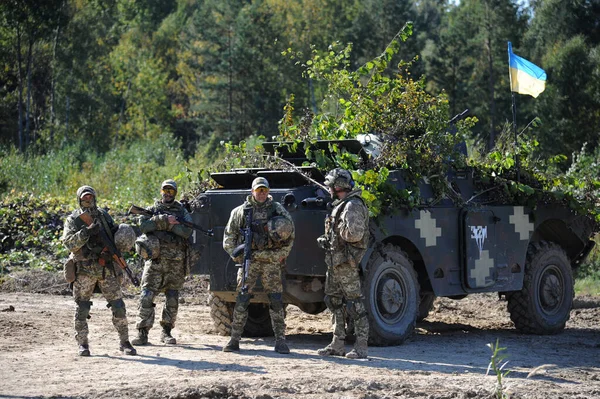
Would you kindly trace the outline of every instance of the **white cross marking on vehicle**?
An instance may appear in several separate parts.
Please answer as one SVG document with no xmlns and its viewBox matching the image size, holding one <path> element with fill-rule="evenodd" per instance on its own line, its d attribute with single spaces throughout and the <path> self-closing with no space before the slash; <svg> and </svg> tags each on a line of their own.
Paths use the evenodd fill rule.
<svg viewBox="0 0 600 399">
<path fill-rule="evenodd" d="M 440 237 L 442 235 L 441 228 L 436 226 L 436 222 L 434 218 L 431 218 L 430 212 L 425 211 L 421 209 L 419 219 L 415 221 L 415 228 L 420 229 L 420 237 L 425 239 L 427 247 L 431 246 L 435 246 L 437 241 L 437 237 Z"/>
<path fill-rule="evenodd" d="M 494 267 L 494 259 L 489 257 L 489 250 L 483 250 L 480 255 L 479 259 L 475 261 L 475 268 L 469 271 L 469 277 L 476 279 L 476 287 L 482 287 L 486 285 L 486 278 L 491 276 L 490 272 Z"/>
<path fill-rule="evenodd" d="M 519 233 L 520 237 L 520 240 L 525 240 L 529 239 L 529 235 L 534 229 L 534 224 L 529 221 L 529 214 L 524 214 L 524 207 L 520 206 L 514 206 L 514 214 L 509 217 L 509 222 L 515 226 L 515 232 Z"/>
</svg>

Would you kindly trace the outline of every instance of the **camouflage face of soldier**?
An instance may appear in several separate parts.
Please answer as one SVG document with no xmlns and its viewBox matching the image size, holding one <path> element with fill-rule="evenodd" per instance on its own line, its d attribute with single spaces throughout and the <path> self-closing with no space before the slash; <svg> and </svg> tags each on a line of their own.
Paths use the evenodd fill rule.
<svg viewBox="0 0 600 399">
<path fill-rule="evenodd" d="M 172 203 L 175 199 L 176 194 L 177 192 L 174 188 L 170 187 L 165 187 L 161 189 L 161 192 L 162 202 L 168 204 L 168 203 Z"/>
<path fill-rule="evenodd" d="M 80 204 L 82 208 L 91 208 L 95 206 L 95 197 L 90 193 L 86 193 L 86 194 L 82 196 L 80 200 Z"/>
<path fill-rule="evenodd" d="M 252 194 L 254 198 L 258 203 L 262 203 L 266 201 L 268 197 L 269 192 L 269 188 L 265 187 L 257 187 L 256 189 L 252 190 Z"/>
</svg>

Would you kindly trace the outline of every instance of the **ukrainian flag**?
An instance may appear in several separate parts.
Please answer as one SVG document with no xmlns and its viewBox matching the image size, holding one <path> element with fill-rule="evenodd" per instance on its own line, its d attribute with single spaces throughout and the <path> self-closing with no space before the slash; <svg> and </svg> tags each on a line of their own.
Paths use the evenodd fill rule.
<svg viewBox="0 0 600 399">
<path fill-rule="evenodd" d="M 546 78 L 547 76 L 544 70 L 532 63 L 516 55 L 512 51 L 512 46 L 511 42 L 508 42 L 509 70 L 509 75 L 511 83 L 511 91 L 521 94 L 527 94 L 536 97 L 545 89 Z"/>
</svg>

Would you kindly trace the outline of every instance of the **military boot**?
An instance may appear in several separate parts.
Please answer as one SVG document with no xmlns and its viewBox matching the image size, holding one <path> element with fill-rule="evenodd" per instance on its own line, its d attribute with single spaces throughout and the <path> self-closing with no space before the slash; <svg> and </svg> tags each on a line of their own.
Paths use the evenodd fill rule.
<svg viewBox="0 0 600 399">
<path fill-rule="evenodd" d="M 346 354 L 346 358 L 353 359 L 365 359 L 367 358 L 368 350 L 367 341 L 363 339 L 357 339 L 357 340 L 354 346 L 353 350 Z"/>
<path fill-rule="evenodd" d="M 287 344 L 286 343 L 285 339 L 277 339 L 275 343 L 274 350 L 279 353 L 282 354 L 289 354 L 290 352 L 290 350 Z"/>
<path fill-rule="evenodd" d="M 323 356 L 344 356 L 345 354 L 344 340 L 341 339 L 336 336 L 334 336 L 332 341 L 329 345 L 324 348 L 317 350 L 318 355 Z"/>
<path fill-rule="evenodd" d="M 90 356 L 89 344 L 80 344 L 79 347 L 78 352 L 79 356 L 82 356 L 86 357 Z"/>
<path fill-rule="evenodd" d="M 171 335 L 171 331 L 172 327 L 168 326 L 163 326 L 163 328 L 161 334 L 161 341 L 166 344 L 170 344 L 173 345 L 177 343 L 175 338 Z"/>
<path fill-rule="evenodd" d="M 140 346 L 149 344 L 148 343 L 148 330 L 144 328 L 140 329 L 138 329 L 138 336 L 132 340 L 132 344 Z"/>
<path fill-rule="evenodd" d="M 136 349 L 135 349 L 129 341 L 122 341 L 120 344 L 120 351 L 124 353 L 126 355 L 136 355 L 137 353 Z"/>
<path fill-rule="evenodd" d="M 229 342 L 227 343 L 225 347 L 223 347 L 223 352 L 238 352 L 240 349 L 239 344 L 239 340 L 234 338 L 231 338 Z"/>
</svg>

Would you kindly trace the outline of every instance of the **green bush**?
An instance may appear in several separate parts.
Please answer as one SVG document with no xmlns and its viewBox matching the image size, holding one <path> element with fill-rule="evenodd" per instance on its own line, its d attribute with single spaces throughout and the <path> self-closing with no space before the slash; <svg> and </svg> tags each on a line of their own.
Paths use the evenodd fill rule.
<svg viewBox="0 0 600 399">
<path fill-rule="evenodd" d="M 145 139 L 123 143 L 105 153 L 98 153 L 93 149 L 80 144 L 75 144 L 59 149 L 52 149 L 42 155 L 22 154 L 14 149 L 0 149 L 0 201 L 25 193 L 37 196 L 50 196 L 60 200 L 72 207 L 76 206 L 75 192 L 82 184 L 90 185 L 97 190 L 100 205 L 123 211 L 132 203 L 144 205 L 151 203 L 154 198 L 159 196 L 159 185 L 164 179 L 175 178 L 181 185 L 180 193 L 184 191 L 188 182 L 186 172 L 186 163 L 178 142 L 169 134 L 164 134 L 155 139 Z"/>
</svg>

